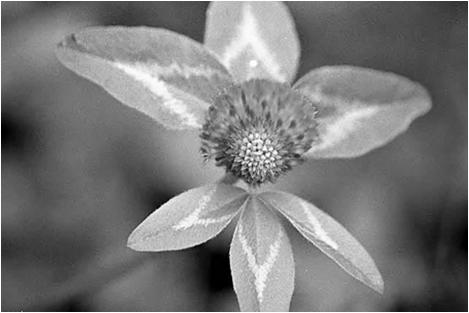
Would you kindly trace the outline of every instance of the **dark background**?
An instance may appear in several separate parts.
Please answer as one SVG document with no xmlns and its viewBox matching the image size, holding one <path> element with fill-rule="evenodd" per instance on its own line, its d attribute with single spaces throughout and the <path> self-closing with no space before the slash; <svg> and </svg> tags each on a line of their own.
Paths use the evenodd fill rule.
<svg viewBox="0 0 469 313">
<path fill-rule="evenodd" d="M 120 104 L 100 88 L 70 72 L 58 63 L 53 52 L 56 43 L 69 33 L 90 25 L 144 25 L 167 28 L 202 41 L 207 3 L 2 3 L 2 185 L 2 310 L 27 310 L 232 311 L 238 309 L 231 282 L 228 255 L 232 226 L 207 244 L 183 251 L 162 253 L 137 253 L 125 248 L 127 236 L 147 215 L 172 196 L 217 179 L 222 173 L 210 165 L 204 167 L 198 149 L 197 133 L 167 131 L 147 117 Z M 289 6 L 296 22 L 302 48 L 299 76 L 321 65 L 350 64 L 395 72 L 419 82 L 427 87 L 433 99 L 433 109 L 425 116 L 416 120 L 407 132 L 385 146 L 357 159 L 310 161 L 279 181 L 277 188 L 290 191 L 313 202 L 341 222 L 369 251 L 383 274 L 386 291 L 381 297 L 353 279 L 289 227 L 296 263 L 296 286 L 290 310 L 356 311 L 369 310 L 467 311 L 467 3 L 327 3 L 289 2 Z"/>
</svg>

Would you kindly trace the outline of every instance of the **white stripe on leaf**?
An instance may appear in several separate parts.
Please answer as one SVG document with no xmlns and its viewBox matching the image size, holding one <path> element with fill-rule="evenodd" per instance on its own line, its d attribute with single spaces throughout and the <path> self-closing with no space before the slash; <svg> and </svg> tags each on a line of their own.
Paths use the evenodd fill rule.
<svg viewBox="0 0 469 313">
<path fill-rule="evenodd" d="M 291 194 L 283 192 L 264 192 L 259 196 L 263 201 L 284 215 L 305 238 L 316 246 L 324 253 L 332 259 L 349 274 L 381 294 L 384 286 L 382 278 L 373 260 L 360 243 L 340 224 L 331 217 L 307 201 Z"/>
<path fill-rule="evenodd" d="M 243 228 L 241 224 L 239 224 L 238 229 L 238 238 L 241 244 L 241 247 L 246 257 L 248 264 L 248 266 L 255 278 L 255 286 L 259 303 L 263 303 L 263 293 L 265 289 L 268 276 L 271 271 L 279 253 L 282 234 L 282 231 L 279 231 L 276 239 L 274 243 L 269 246 L 269 252 L 264 262 L 261 264 L 258 263 L 253 253 L 252 249 L 249 245 L 246 238 L 243 234 Z"/>
<path fill-rule="evenodd" d="M 312 146 L 308 153 L 311 153 L 317 150 L 323 150 L 329 147 L 331 147 L 345 140 L 354 133 L 355 130 L 361 127 L 364 122 L 365 124 L 367 119 L 372 118 L 375 114 L 379 113 L 380 109 L 378 106 L 369 106 L 367 107 L 358 105 L 353 108 L 349 107 L 347 111 L 339 113 L 336 117 L 324 119 L 319 121 L 319 124 L 321 136 L 320 135 L 321 141 L 317 144 Z"/>
<path fill-rule="evenodd" d="M 247 196 L 244 190 L 230 185 L 219 184 L 215 185 L 208 185 L 187 191 L 171 199 L 147 217 L 132 233 L 129 237 L 128 246 L 137 251 L 154 251 L 177 250 L 191 247 L 204 242 L 215 236 L 226 227 L 232 218 L 238 213 L 240 208 L 244 203 Z"/>
<path fill-rule="evenodd" d="M 212 198 L 215 193 L 216 189 L 216 184 L 208 193 L 201 198 L 196 209 L 192 213 L 181 220 L 180 222 L 173 226 L 173 230 L 184 230 L 194 226 L 198 225 L 206 227 L 212 224 L 224 222 L 232 217 L 232 214 L 230 214 L 216 218 L 201 218 L 200 216 L 202 212 L 206 209 L 208 204 Z"/>
<path fill-rule="evenodd" d="M 206 207 L 211 199 L 216 190 L 216 186 L 214 186 L 210 191 L 201 198 L 196 209 L 189 215 L 183 219 L 177 224 L 172 227 L 176 230 L 182 229 L 186 229 L 194 225 L 200 221 L 199 215 Z"/>
<path fill-rule="evenodd" d="M 241 311 L 288 311 L 294 287 L 294 262 L 291 247 L 287 236 L 279 219 L 273 211 L 268 207 L 255 195 L 250 195 L 239 220 L 232 242 L 230 250 L 230 262 L 234 288 L 237 296 Z"/>
<path fill-rule="evenodd" d="M 233 60 L 237 57 L 249 47 L 250 47 L 258 59 L 249 61 L 249 66 L 253 68 L 257 67 L 262 62 L 266 71 L 274 78 L 281 82 L 285 82 L 287 79 L 286 75 L 281 70 L 280 65 L 276 62 L 275 58 L 270 51 L 259 32 L 257 22 L 251 10 L 251 5 L 246 3 L 243 5 L 242 16 L 242 21 L 238 27 L 236 36 L 226 48 L 221 58 L 223 64 L 231 70 Z"/>
<path fill-rule="evenodd" d="M 135 80 L 140 82 L 159 98 L 161 99 L 163 105 L 168 111 L 173 113 L 180 117 L 186 124 L 192 127 L 198 128 L 201 126 L 197 118 L 187 110 L 187 105 L 180 100 L 174 97 L 169 88 L 169 86 L 165 82 L 154 75 L 142 65 L 136 64 L 131 65 L 122 63 L 115 63 L 116 67 L 135 79 Z"/>
<path fill-rule="evenodd" d="M 181 64 L 173 62 L 166 66 L 162 66 L 158 64 L 154 63 L 150 65 L 147 65 L 149 72 L 156 73 L 161 76 L 165 77 L 172 76 L 181 76 L 188 79 L 194 76 L 205 77 L 209 79 L 213 77 L 213 76 L 217 76 L 223 79 L 228 75 L 216 69 L 201 65 L 197 66 L 190 66 L 186 64 Z"/>
<path fill-rule="evenodd" d="M 327 233 L 321 225 L 319 221 L 312 213 L 309 209 L 307 205 L 302 201 L 301 200 L 301 205 L 309 223 L 313 228 L 315 237 L 319 240 L 323 242 L 328 245 L 335 250 L 339 249 L 338 248 L 338 245 Z"/>
<path fill-rule="evenodd" d="M 355 129 L 359 128 L 364 121 L 381 111 L 379 106 L 368 106 L 360 105 L 360 101 L 347 101 L 347 106 L 335 106 L 336 104 L 345 102 L 343 98 L 337 97 L 325 96 L 322 91 L 320 86 L 316 86 L 315 88 L 311 88 L 308 94 L 308 98 L 314 102 L 312 103 L 321 103 L 322 106 L 326 107 L 333 105 L 337 113 L 331 117 L 327 117 L 322 119 L 319 116 L 319 126 L 321 135 L 320 137 L 321 141 L 313 145 L 311 149 L 307 152 L 311 153 L 317 150 L 322 150 L 328 147 L 333 146 L 340 142 L 345 140 L 352 134 Z"/>
<path fill-rule="evenodd" d="M 227 69 L 201 44 L 187 37 L 167 30 L 144 27 L 91 27 L 66 37 L 58 46 L 56 53 L 58 58 L 67 68 L 99 85 L 122 103 L 151 117 L 169 129 L 188 129 L 199 128 L 203 123 L 204 117 L 212 98 L 233 82 Z"/>
<path fill-rule="evenodd" d="M 297 81 L 293 88 L 301 92 L 313 101 L 319 110 L 318 118 L 319 126 L 319 141 L 306 153 L 306 157 L 318 158 L 345 157 L 356 157 L 364 154 L 387 143 L 406 130 L 414 119 L 426 113 L 431 107 L 431 100 L 427 91 L 419 84 L 396 74 L 351 66 L 331 66 L 314 69 Z"/>
</svg>

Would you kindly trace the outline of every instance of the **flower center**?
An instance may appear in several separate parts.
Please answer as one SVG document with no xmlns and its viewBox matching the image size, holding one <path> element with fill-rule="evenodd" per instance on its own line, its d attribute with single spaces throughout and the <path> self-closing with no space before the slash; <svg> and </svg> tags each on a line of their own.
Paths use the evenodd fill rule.
<svg viewBox="0 0 469 313">
<path fill-rule="evenodd" d="M 276 169 L 282 162 L 282 158 L 272 140 L 265 132 L 247 132 L 241 141 L 239 138 L 234 144 L 236 149 L 234 149 L 235 155 L 231 169 L 241 173 L 243 178 L 246 177 L 254 182 L 260 182 L 264 181 L 268 174 Z"/>
<path fill-rule="evenodd" d="M 217 166 L 225 166 L 227 171 L 244 180 L 251 185 L 258 185 L 266 181 L 274 182 L 281 175 L 303 160 L 302 156 L 311 146 L 317 135 L 316 129 L 317 125 L 315 119 L 316 109 L 310 101 L 303 96 L 286 85 L 266 80 L 255 79 L 230 87 L 215 99 L 214 103 L 210 108 L 200 136 L 202 140 L 201 152 L 206 159 L 215 159 Z"/>
</svg>

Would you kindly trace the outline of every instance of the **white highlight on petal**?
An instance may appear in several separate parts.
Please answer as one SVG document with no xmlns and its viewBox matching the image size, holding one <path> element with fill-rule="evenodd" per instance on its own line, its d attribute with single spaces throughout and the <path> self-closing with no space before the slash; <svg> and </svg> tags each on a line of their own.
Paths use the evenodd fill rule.
<svg viewBox="0 0 469 313">
<path fill-rule="evenodd" d="M 301 205 L 304 212 L 306 216 L 308 221 L 312 226 L 314 230 L 314 234 L 316 238 L 328 245 L 335 250 L 339 249 L 338 248 L 338 244 L 330 238 L 326 231 L 324 229 L 321 225 L 319 221 L 311 212 L 306 204 L 302 201 L 301 200 Z"/>
<path fill-rule="evenodd" d="M 257 56 L 257 60 L 252 60 L 248 63 L 250 67 L 257 67 L 259 63 L 253 63 L 253 61 L 261 62 L 265 65 L 264 67 L 269 74 L 280 82 L 285 82 L 287 79 L 286 75 L 283 73 L 279 65 L 270 51 L 262 37 L 259 33 L 257 22 L 251 10 L 251 5 L 248 3 L 243 3 L 242 18 L 235 37 L 227 47 L 221 58 L 222 62 L 227 68 L 231 69 L 233 59 L 240 55 L 246 48 L 251 47 L 253 52 Z"/>
<path fill-rule="evenodd" d="M 312 152 L 330 147 L 335 145 L 339 142 L 346 140 L 350 133 L 353 133 L 365 120 L 379 112 L 380 108 L 377 106 L 363 106 L 357 101 L 356 103 L 352 102 L 347 105 L 342 106 L 347 109 L 341 109 L 341 107 L 336 107 L 338 111 L 336 117 L 332 118 L 319 119 L 319 128 L 321 141 L 313 146 L 308 152 Z M 328 104 L 343 103 L 344 99 L 337 97 L 323 96 L 319 87 L 314 90 L 309 90 L 308 97 L 314 102 L 320 102 L 326 105 Z"/>
<path fill-rule="evenodd" d="M 218 223 L 225 221 L 231 218 L 231 214 L 223 216 L 216 218 L 200 218 L 200 215 L 204 209 L 206 209 L 207 205 L 211 199 L 216 190 L 216 186 L 206 194 L 199 200 L 197 207 L 192 213 L 184 218 L 175 225 L 173 227 L 174 230 L 183 230 L 187 229 L 196 225 L 201 225 L 205 227 L 211 224 Z"/>
<path fill-rule="evenodd" d="M 253 274 L 255 279 L 255 286 L 258 297 L 259 303 L 262 303 L 263 299 L 263 293 L 266 286 L 266 282 L 269 274 L 279 254 L 282 232 L 280 229 L 276 239 L 274 243 L 270 245 L 268 254 L 265 260 L 262 264 L 258 264 L 256 258 L 253 253 L 252 249 L 249 245 L 246 238 L 243 234 L 243 228 L 240 222 L 238 225 L 238 237 L 241 244 L 241 247 L 246 256 L 249 268 Z"/>
<path fill-rule="evenodd" d="M 136 64 L 131 65 L 123 63 L 115 62 L 114 65 L 121 70 L 141 83 L 162 100 L 162 104 L 170 111 L 182 118 L 187 125 L 197 128 L 201 126 L 196 117 L 187 110 L 187 105 L 178 99 L 174 97 L 170 90 L 168 85 L 153 73 L 151 72 L 142 65 Z"/>
<path fill-rule="evenodd" d="M 322 135 L 323 139 L 321 143 L 317 146 L 313 146 L 312 150 L 319 149 L 317 148 L 323 149 L 326 147 L 334 145 L 339 142 L 345 140 L 351 132 L 360 127 L 361 123 L 366 119 L 378 113 L 379 109 L 378 107 L 355 107 L 353 110 L 345 112 L 338 118 L 334 121 L 328 124 L 327 128 L 325 128 L 325 131 Z"/>
<path fill-rule="evenodd" d="M 260 63 L 256 60 L 250 60 L 249 62 L 249 66 L 253 68 L 257 67 L 259 64 Z"/>
<path fill-rule="evenodd" d="M 152 64 L 148 66 L 149 72 L 156 73 L 161 76 L 171 76 L 175 75 L 185 77 L 183 78 L 188 79 L 193 76 L 200 76 L 210 78 L 214 76 L 227 77 L 227 75 L 220 71 L 203 65 L 195 66 L 190 66 L 186 64 L 181 64 L 173 62 L 166 66 L 162 66 L 158 64 Z"/>
</svg>

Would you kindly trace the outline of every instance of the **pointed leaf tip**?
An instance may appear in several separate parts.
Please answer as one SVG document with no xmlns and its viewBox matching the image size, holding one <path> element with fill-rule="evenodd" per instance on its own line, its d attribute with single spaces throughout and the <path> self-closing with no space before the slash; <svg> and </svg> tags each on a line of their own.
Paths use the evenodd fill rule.
<svg viewBox="0 0 469 313">
<path fill-rule="evenodd" d="M 288 311 L 294 287 L 294 262 L 290 243 L 286 233 L 276 215 L 252 194 L 243 210 L 234 234 L 230 250 L 230 261 L 233 283 L 241 311 Z"/>
<path fill-rule="evenodd" d="M 127 244 L 129 248 L 138 251 L 155 251 L 177 250 L 192 247 L 202 243 L 212 238 L 222 231 L 237 214 L 247 198 L 246 192 L 240 188 L 223 184 L 209 185 L 189 190 L 173 198 L 163 205 L 144 220 L 129 236 Z"/>
<path fill-rule="evenodd" d="M 301 234 L 335 262 L 349 274 L 382 295 L 384 290 L 384 285 L 382 277 L 374 261 L 358 241 L 341 225 L 331 217 L 310 203 L 298 197 L 288 193 L 275 191 L 276 192 L 264 192 L 259 196 L 264 202 L 284 215 Z"/>
<path fill-rule="evenodd" d="M 167 30 L 144 27 L 90 27 L 67 37 L 57 45 L 56 54 L 60 62 L 73 71 L 99 85 L 121 102 L 151 117 L 170 129 L 184 129 L 199 128 L 203 123 L 206 112 L 211 103 L 212 97 L 232 83 L 231 75 L 216 58 L 200 44 L 187 37 Z"/>
<path fill-rule="evenodd" d="M 326 66 L 311 71 L 295 83 L 294 87 L 310 99 L 319 110 L 318 118 L 319 128 L 319 135 L 318 140 L 307 153 L 308 158 L 343 158 L 360 156 L 391 141 L 397 136 L 407 130 L 413 120 L 429 111 L 431 107 L 431 99 L 426 89 L 419 84 L 396 74 L 351 66 Z"/>
</svg>

